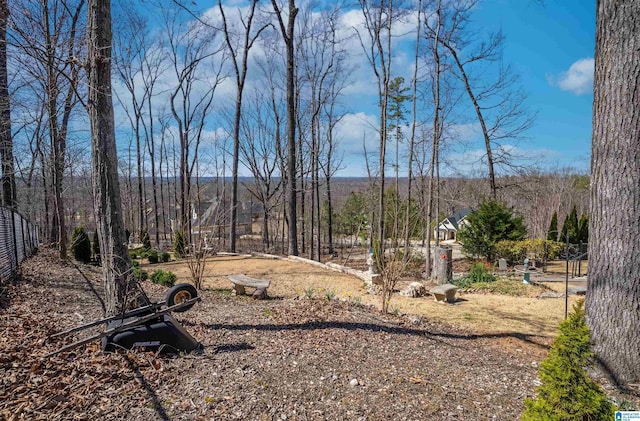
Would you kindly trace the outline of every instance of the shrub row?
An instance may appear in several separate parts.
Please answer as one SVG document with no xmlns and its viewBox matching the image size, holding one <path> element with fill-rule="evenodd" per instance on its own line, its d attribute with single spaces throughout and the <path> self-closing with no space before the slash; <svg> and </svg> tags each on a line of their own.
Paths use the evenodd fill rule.
<svg viewBox="0 0 640 421">
<path fill-rule="evenodd" d="M 564 249 L 564 243 L 542 239 L 528 239 L 518 241 L 504 240 L 496 243 L 496 255 L 507 260 L 511 264 L 522 264 L 525 258 L 531 258 L 537 260 L 542 260 L 546 257 L 547 260 L 553 260 L 558 258 Z"/>
</svg>

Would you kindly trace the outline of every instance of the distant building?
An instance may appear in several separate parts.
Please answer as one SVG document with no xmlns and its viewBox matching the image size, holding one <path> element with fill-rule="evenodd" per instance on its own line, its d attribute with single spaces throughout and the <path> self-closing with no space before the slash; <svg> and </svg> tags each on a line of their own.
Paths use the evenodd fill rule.
<svg viewBox="0 0 640 421">
<path fill-rule="evenodd" d="M 219 198 L 215 197 L 210 201 L 200 201 L 191 205 L 192 213 L 192 234 L 207 233 L 215 235 L 225 235 L 229 228 L 230 218 L 230 212 L 228 208 L 228 203 L 224 203 Z M 257 219 L 262 217 L 263 209 L 261 204 L 253 201 L 240 201 L 237 206 L 237 229 L 238 235 L 248 234 L 252 234 L 252 223 Z"/>
<path fill-rule="evenodd" d="M 469 224 L 466 218 L 472 211 L 468 207 L 455 213 L 441 221 L 433 234 L 442 241 L 449 240 L 457 240 L 457 231 L 463 226 Z"/>
</svg>

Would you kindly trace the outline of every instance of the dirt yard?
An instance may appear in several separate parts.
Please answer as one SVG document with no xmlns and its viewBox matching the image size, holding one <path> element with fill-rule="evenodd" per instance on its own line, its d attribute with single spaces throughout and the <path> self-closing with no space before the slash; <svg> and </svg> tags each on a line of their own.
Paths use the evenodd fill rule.
<svg viewBox="0 0 640 421">
<path fill-rule="evenodd" d="M 535 298 L 545 290 L 531 285 L 529 297 L 519 297 L 481 293 L 460 293 L 458 302 L 452 305 L 434 302 L 433 297 L 409 298 L 394 294 L 389 307 L 399 313 L 415 315 L 472 329 L 487 334 L 516 334 L 529 335 L 534 340 L 546 343 L 554 336 L 558 325 L 564 316 L 565 298 Z M 230 292 L 232 285 L 226 276 L 240 273 L 256 278 L 271 280 L 268 292 L 272 297 L 290 298 L 310 295 L 312 290 L 315 298 L 322 298 L 333 295 L 338 299 L 381 307 L 381 296 L 369 294 L 363 281 L 353 276 L 297 262 L 248 256 L 219 256 L 208 258 L 204 288 Z M 141 266 L 150 273 L 158 269 L 169 270 L 177 274 L 179 282 L 189 282 L 192 277 L 184 260 L 162 264 Z M 410 280 L 405 280 L 397 286 L 402 289 Z M 577 297 L 570 296 L 570 307 Z M 514 278 L 513 282 L 520 283 L 520 278 Z"/>
<path fill-rule="evenodd" d="M 49 335 L 102 317 L 100 268 L 60 261 L 53 250 L 43 250 L 22 265 L 22 278 L 14 285 L 0 285 L 0 419 L 15 420 L 123 420 L 389 420 L 518 419 L 525 399 L 534 394 L 538 365 L 546 354 L 550 338 L 541 334 L 552 329 L 546 317 L 533 315 L 535 307 L 557 314 L 558 300 L 513 299 L 468 294 L 456 305 L 441 305 L 424 298 L 406 302 L 398 298 L 393 303 L 409 314 L 415 304 L 424 317 L 385 315 L 363 303 L 378 299 L 365 293 L 359 280 L 298 263 L 249 258 L 217 258 L 212 261 L 210 277 L 198 303 L 192 310 L 174 315 L 205 348 L 201 353 L 168 357 L 140 351 L 104 354 L 96 342 L 48 358 L 44 355 L 84 336 L 74 335 L 53 341 Z M 240 273 L 272 279 L 271 299 L 259 301 L 243 296 L 232 296 L 226 274 Z M 154 301 L 162 299 L 167 289 L 145 281 L 144 288 Z M 299 298 L 306 287 L 316 289 L 315 299 Z M 327 300 L 326 289 L 347 300 Z M 186 276 L 179 263 L 164 266 Z M 617 394 L 613 388 L 606 389 L 611 396 Z"/>
</svg>

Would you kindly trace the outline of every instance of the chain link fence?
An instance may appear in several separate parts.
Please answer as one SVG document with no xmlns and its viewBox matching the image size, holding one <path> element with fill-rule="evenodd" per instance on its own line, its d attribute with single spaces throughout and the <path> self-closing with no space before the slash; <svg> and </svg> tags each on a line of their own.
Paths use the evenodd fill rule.
<svg viewBox="0 0 640 421">
<path fill-rule="evenodd" d="M 15 276 L 18 266 L 22 261 L 36 252 L 39 244 L 38 227 L 24 218 L 18 213 L 4 207 L 0 207 L 0 281 L 6 281 L 10 280 Z"/>
</svg>

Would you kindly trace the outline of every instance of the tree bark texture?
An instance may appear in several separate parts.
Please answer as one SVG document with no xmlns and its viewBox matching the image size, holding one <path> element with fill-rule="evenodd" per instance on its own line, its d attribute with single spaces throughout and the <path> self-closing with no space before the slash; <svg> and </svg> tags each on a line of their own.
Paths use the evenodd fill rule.
<svg viewBox="0 0 640 421">
<path fill-rule="evenodd" d="M 13 208 L 17 207 L 15 179 L 13 155 L 13 145 L 11 133 L 10 105 L 8 87 L 7 56 L 7 24 L 9 13 L 7 0 L 0 0 L 0 149 L 1 171 L 1 196 L 3 205 Z"/>
<path fill-rule="evenodd" d="M 640 328 L 640 4 L 637 0 L 598 0 L 597 10 L 591 178 L 589 265 L 589 280 L 586 303 L 587 317 L 595 352 L 599 360 L 617 382 L 625 384 L 640 382 L 640 353 L 637 346 Z"/>
<path fill-rule="evenodd" d="M 121 208 L 116 149 L 114 119 L 111 88 L 111 25 L 110 0 L 88 0 L 88 7 L 88 108 L 91 128 L 92 148 L 92 172 L 96 221 L 101 249 L 101 259 L 104 277 L 105 299 L 108 315 L 116 314 L 136 304 L 133 298 L 138 295 L 131 272 L 131 264 L 126 243 L 126 238 Z"/>
</svg>

